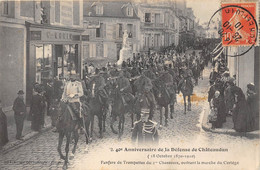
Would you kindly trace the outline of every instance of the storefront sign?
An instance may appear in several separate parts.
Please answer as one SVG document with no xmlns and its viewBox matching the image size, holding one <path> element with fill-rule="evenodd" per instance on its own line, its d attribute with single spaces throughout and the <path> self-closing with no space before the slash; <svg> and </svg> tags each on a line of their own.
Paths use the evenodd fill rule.
<svg viewBox="0 0 260 170">
<path fill-rule="evenodd" d="M 100 21 L 86 21 L 85 24 L 87 28 L 100 28 Z"/>
<path fill-rule="evenodd" d="M 41 31 L 31 31 L 30 34 L 30 40 L 41 40 Z"/>
</svg>

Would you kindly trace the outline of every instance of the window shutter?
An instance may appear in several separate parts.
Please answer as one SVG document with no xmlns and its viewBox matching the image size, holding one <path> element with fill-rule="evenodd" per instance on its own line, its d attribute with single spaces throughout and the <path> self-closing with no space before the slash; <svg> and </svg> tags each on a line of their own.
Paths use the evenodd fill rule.
<svg viewBox="0 0 260 170">
<path fill-rule="evenodd" d="M 119 38 L 119 24 L 116 24 L 116 38 Z"/>
<path fill-rule="evenodd" d="M 136 33 L 137 29 L 136 31 L 136 25 L 133 25 L 133 36 L 135 39 L 136 35 Z"/>
<path fill-rule="evenodd" d="M 106 23 L 102 24 L 103 28 L 103 38 L 106 38 L 106 24 L 104 24 Z"/>
<path fill-rule="evenodd" d="M 151 22 L 154 23 L 155 21 L 155 17 L 154 13 L 151 13 Z"/>
<path fill-rule="evenodd" d="M 117 26 L 118 25 L 113 25 L 113 39 L 116 39 Z"/>
<path fill-rule="evenodd" d="M 160 23 L 164 23 L 164 14 L 162 12 L 160 15 Z"/>
</svg>

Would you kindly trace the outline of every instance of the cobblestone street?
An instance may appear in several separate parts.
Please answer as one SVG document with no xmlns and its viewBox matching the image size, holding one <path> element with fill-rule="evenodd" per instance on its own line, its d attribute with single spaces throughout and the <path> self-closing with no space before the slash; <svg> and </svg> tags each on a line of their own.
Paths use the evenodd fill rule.
<svg viewBox="0 0 260 170">
<path fill-rule="evenodd" d="M 207 97 L 209 69 L 204 71 L 204 79 L 199 81 L 199 85 L 194 90 L 195 94 L 192 100 L 192 111 L 187 112 L 187 115 L 183 114 L 183 105 L 182 98 L 179 93 L 178 99 L 178 103 L 176 104 L 174 118 L 169 120 L 169 126 L 159 130 L 160 142 L 160 147 L 177 148 L 227 148 L 233 154 L 243 154 L 245 158 L 251 156 L 253 160 L 249 160 L 242 162 L 242 160 L 229 160 L 229 152 L 225 153 L 215 153 L 199 152 L 195 154 L 196 160 L 204 160 L 215 161 L 210 159 L 210 154 L 214 155 L 215 159 L 231 161 L 237 161 L 245 167 L 257 158 L 252 155 L 247 155 L 255 149 L 258 142 L 258 139 L 250 139 L 243 137 L 236 137 L 205 132 L 201 129 L 202 113 L 205 104 L 207 104 Z M 109 116 L 106 125 L 106 131 L 102 139 L 98 138 L 98 133 L 97 122 L 95 125 L 93 140 L 91 144 L 87 145 L 85 143 L 85 138 L 81 135 L 76 153 L 74 157 L 70 156 L 70 160 L 69 169 L 107 169 L 120 168 L 121 165 L 113 166 L 115 165 L 102 164 L 101 161 L 136 160 L 147 161 L 147 153 L 143 152 L 123 152 L 118 148 L 131 148 L 135 147 L 131 143 L 131 121 L 130 116 L 127 116 L 126 121 L 124 134 L 122 140 L 118 142 L 117 135 L 113 134 L 109 126 L 110 123 Z M 27 141 L 14 150 L 12 150 L 1 156 L 0 169 L 8 169 L 12 170 L 17 169 L 33 169 L 37 170 L 42 169 L 60 169 L 63 165 L 63 161 L 59 158 L 57 150 L 58 134 L 51 131 L 48 131 L 39 136 L 38 138 Z M 173 165 L 159 165 L 166 168 L 177 168 Z M 157 123 L 159 120 L 159 113 L 157 112 L 154 119 Z M 126 169 L 134 169 L 138 166 L 128 165 Z M 235 165 L 226 165 L 226 168 L 235 168 Z M 195 155 L 191 151 L 184 154 Z M 110 149 L 119 149 L 118 152 L 112 151 Z M 205 170 L 211 166 L 209 165 L 205 165 Z M 180 167 L 185 168 L 186 164 Z M 156 169 L 156 165 L 151 168 Z M 176 153 L 183 154 L 182 152 Z M 122 167 L 127 165 L 123 164 Z"/>
</svg>

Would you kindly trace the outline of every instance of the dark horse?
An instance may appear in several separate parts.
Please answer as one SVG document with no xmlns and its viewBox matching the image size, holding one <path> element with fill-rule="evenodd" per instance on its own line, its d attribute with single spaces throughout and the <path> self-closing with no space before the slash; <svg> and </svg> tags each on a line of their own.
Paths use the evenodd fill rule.
<svg viewBox="0 0 260 170">
<path fill-rule="evenodd" d="M 132 122 L 133 124 L 134 104 L 134 98 L 133 96 L 129 94 L 130 99 L 130 103 L 129 101 L 126 106 L 125 106 L 123 102 L 122 95 L 118 87 L 117 88 L 115 84 L 114 85 L 111 91 L 110 97 L 112 100 L 112 109 L 111 113 L 112 117 L 111 125 L 110 126 L 113 133 L 118 134 L 118 139 L 121 140 L 122 135 L 123 135 L 125 119 L 125 114 L 127 113 L 131 113 Z M 113 126 L 117 116 L 119 117 L 118 132 L 115 130 Z"/>
<path fill-rule="evenodd" d="M 90 136 L 92 139 L 93 133 L 94 124 L 94 120 L 95 114 L 98 118 L 99 134 L 100 136 L 98 137 L 102 138 L 103 136 L 103 132 L 105 132 L 105 125 L 106 117 L 108 109 L 109 104 L 108 101 L 108 93 L 106 89 L 105 89 L 95 92 L 97 93 L 93 96 L 89 95 L 86 101 L 86 103 L 89 107 L 91 126 Z"/>
<path fill-rule="evenodd" d="M 63 102 L 58 102 L 55 108 L 52 108 L 52 111 L 59 115 L 58 116 L 56 123 L 56 127 L 59 133 L 59 138 L 58 147 L 57 149 L 61 159 L 65 160 L 63 167 L 65 169 L 67 169 L 68 159 L 69 146 L 72 134 L 75 142 L 72 151 L 73 155 L 75 152 L 79 137 L 78 130 L 80 128 L 79 124 L 79 120 L 73 120 L 72 116 L 71 115 L 67 104 Z M 83 114 L 88 112 L 86 107 L 84 108 L 82 112 L 83 118 L 83 123 L 82 123 L 85 128 L 83 130 L 85 131 L 86 141 L 87 145 L 89 143 L 89 139 L 88 134 L 86 130 L 87 126 L 88 128 L 90 123 L 89 121 L 89 117 L 87 114 Z M 66 155 L 65 157 L 62 153 L 61 148 L 63 141 L 64 136 L 66 136 L 66 144 L 65 149 Z M 55 116 L 55 114 L 52 115 Z"/>
<path fill-rule="evenodd" d="M 183 95 L 184 105 L 184 114 L 186 114 L 186 96 L 188 96 L 188 111 L 191 111 L 191 96 L 193 92 L 193 86 L 191 80 L 190 81 L 185 78 L 186 79 L 182 79 L 179 83 L 178 87 L 180 87 L 180 91 L 181 91 Z"/>
<path fill-rule="evenodd" d="M 162 126 L 162 108 L 166 109 L 165 110 L 165 114 L 164 112 L 165 118 L 165 126 L 168 126 L 168 117 L 169 109 L 168 107 L 170 103 L 171 99 L 171 97 L 166 87 L 163 82 L 157 80 L 153 82 L 154 86 L 153 90 L 154 92 L 155 98 L 160 110 L 160 126 Z M 174 105 L 171 107 L 173 107 L 171 113 L 171 118 L 172 120 L 173 116 L 172 114 L 174 109 Z"/>
</svg>

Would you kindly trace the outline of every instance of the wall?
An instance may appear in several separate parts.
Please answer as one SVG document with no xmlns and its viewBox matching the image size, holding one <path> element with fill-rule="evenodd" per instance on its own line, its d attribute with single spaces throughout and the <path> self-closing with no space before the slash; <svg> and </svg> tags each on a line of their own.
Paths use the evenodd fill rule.
<svg viewBox="0 0 260 170">
<path fill-rule="evenodd" d="M 247 84 L 252 82 L 253 84 L 254 82 L 254 77 L 255 73 L 254 69 L 255 57 L 255 50 L 253 47 L 251 50 L 242 56 L 234 57 L 228 57 L 228 66 L 230 73 L 231 76 L 236 75 L 236 83 L 243 91 L 245 93 L 247 89 Z M 240 54 L 247 49 L 249 48 L 247 47 L 229 47 L 228 52 L 229 55 Z"/>
<path fill-rule="evenodd" d="M 25 91 L 25 65 L 26 67 L 25 60 L 25 48 L 24 50 L 25 44 L 25 28 L 17 28 L 5 26 L 0 26 L 0 54 L 1 58 L 0 67 L 0 98 L 2 101 L 4 106 L 2 107 L 7 107 L 12 105 L 14 100 L 17 96 L 17 92 L 21 89 Z"/>
</svg>

